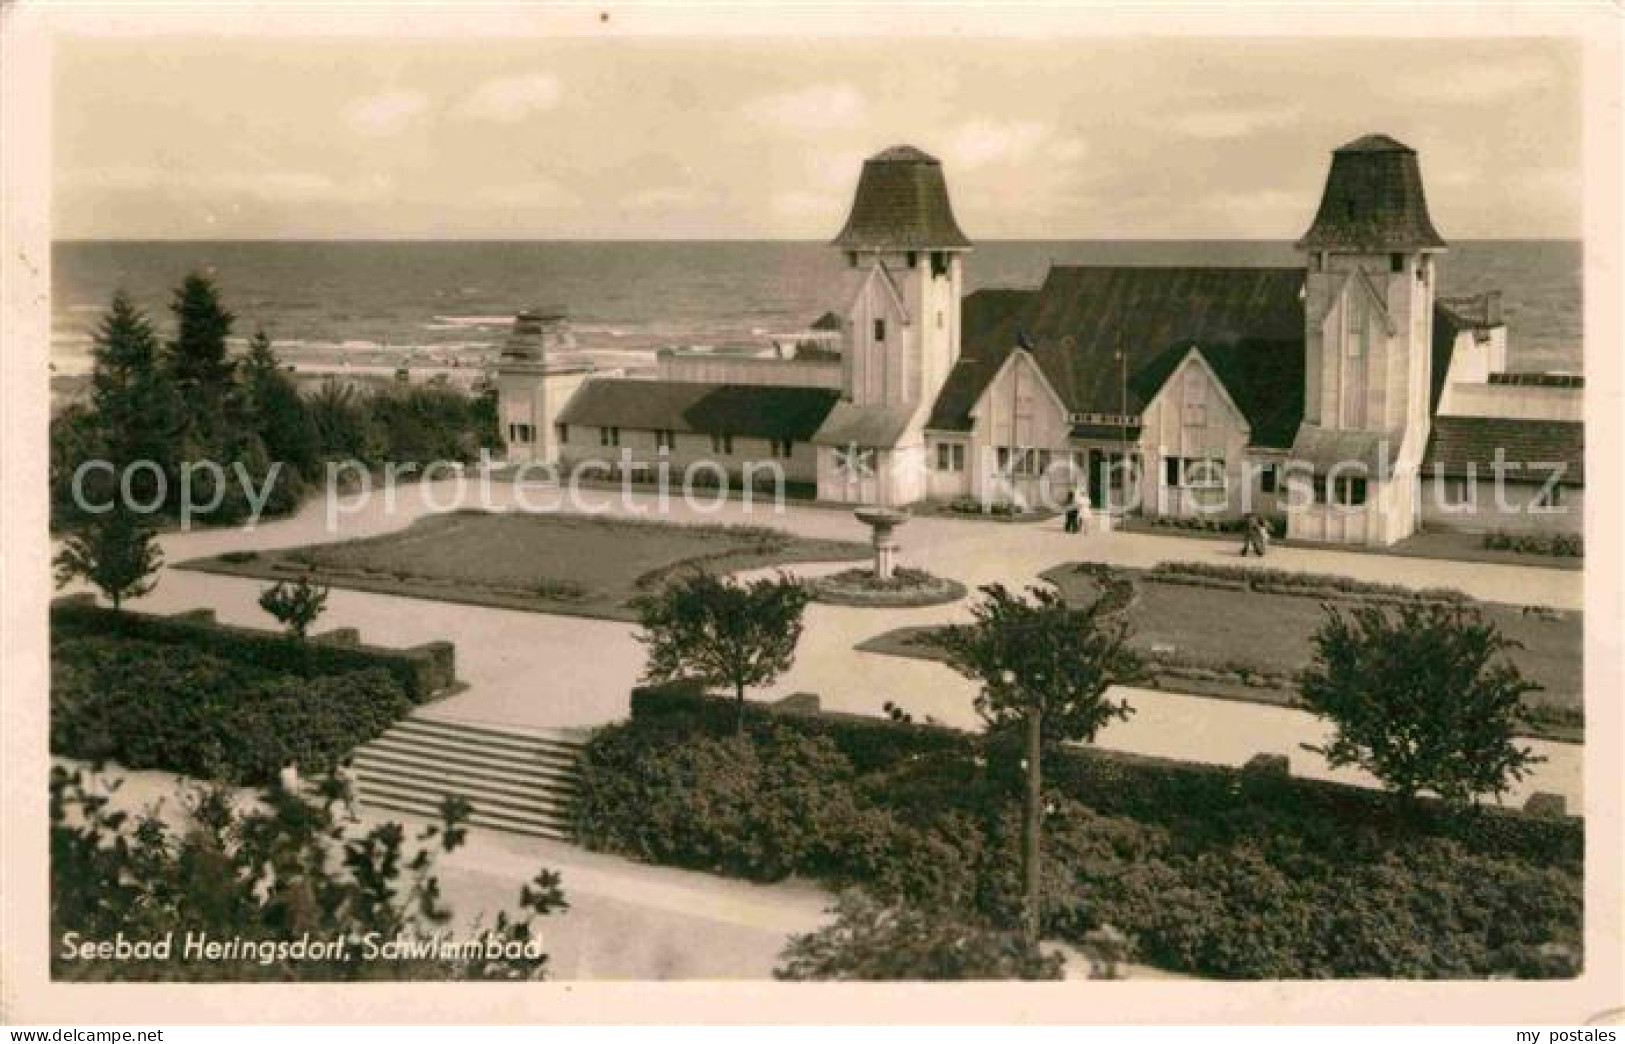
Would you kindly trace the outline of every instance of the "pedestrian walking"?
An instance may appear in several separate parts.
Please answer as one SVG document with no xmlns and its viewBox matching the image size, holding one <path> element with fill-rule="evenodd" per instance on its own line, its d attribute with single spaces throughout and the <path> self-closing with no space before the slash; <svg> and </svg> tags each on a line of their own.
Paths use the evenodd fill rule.
<svg viewBox="0 0 1625 1044">
<path fill-rule="evenodd" d="M 1065 533 L 1077 533 L 1081 531 L 1081 508 L 1076 490 L 1072 490 L 1068 493 L 1065 505 Z"/>
<path fill-rule="evenodd" d="M 1263 558 L 1264 552 L 1259 542 L 1257 516 L 1249 513 L 1243 520 L 1243 545 L 1241 556 L 1246 558 L 1249 554 L 1256 553 Z"/>
</svg>

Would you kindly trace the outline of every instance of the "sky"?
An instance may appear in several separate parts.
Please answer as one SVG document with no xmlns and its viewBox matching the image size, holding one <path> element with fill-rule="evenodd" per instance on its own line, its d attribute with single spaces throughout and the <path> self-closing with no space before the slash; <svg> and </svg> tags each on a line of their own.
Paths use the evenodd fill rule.
<svg viewBox="0 0 1625 1044">
<path fill-rule="evenodd" d="M 1385 132 L 1418 149 L 1434 221 L 1446 238 L 1578 238 L 1581 228 L 1581 80 L 1578 48 L 1563 40 L 977 39 L 912 37 L 887 39 L 329 39 L 156 37 L 58 39 L 52 112 L 55 234 L 58 238 L 191 239 L 827 239 L 840 229 L 864 157 L 892 144 L 910 143 L 942 158 L 959 223 L 973 239 L 1296 238 L 1311 220 L 1332 148 L 1368 132 Z"/>
</svg>

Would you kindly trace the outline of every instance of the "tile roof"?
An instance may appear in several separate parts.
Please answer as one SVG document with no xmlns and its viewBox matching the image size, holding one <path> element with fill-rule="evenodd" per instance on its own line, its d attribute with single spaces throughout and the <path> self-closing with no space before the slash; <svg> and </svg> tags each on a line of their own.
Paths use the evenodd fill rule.
<svg viewBox="0 0 1625 1044">
<path fill-rule="evenodd" d="M 565 424 L 706 434 L 730 434 L 743 437 L 807 441 L 817 432 L 840 397 L 835 389 L 786 386 L 762 386 L 609 378 L 586 381 L 559 414 L 559 422 Z"/>
<path fill-rule="evenodd" d="M 1446 244 L 1432 224 L 1428 211 L 1416 151 L 1384 135 L 1369 135 L 1335 149 L 1320 205 L 1311 227 L 1297 244 L 1300 249 L 1368 253 L 1445 248 Z"/>
<path fill-rule="evenodd" d="M 912 423 L 914 408 L 897 406 L 858 406 L 848 402 L 838 402 L 811 440 L 818 445 L 843 447 L 854 445 L 862 447 L 889 448 L 894 447 Z"/>
<path fill-rule="evenodd" d="M 1437 475 L 1464 476 L 1470 464 L 1479 479 L 1492 479 L 1497 448 L 1504 451 L 1503 461 L 1524 466 L 1523 470 L 1508 468 L 1508 478 L 1543 483 L 1549 476 L 1549 465 L 1559 463 L 1566 465 L 1563 484 L 1584 486 L 1584 427 L 1582 423 L 1514 418 L 1438 416 L 1433 419 L 1430 440 L 1423 460 L 1424 477 Z"/>
<path fill-rule="evenodd" d="M 1021 334 L 1028 338 L 1035 359 L 1070 411 L 1078 413 L 1140 413 L 1192 346 L 1200 349 L 1252 426 L 1255 445 L 1288 447 L 1302 415 L 1304 336 L 1301 268 L 1221 268 L 1125 266 L 1055 266 L 1037 292 L 985 291 L 967 298 L 963 321 L 965 358 L 952 372 L 934 408 L 930 428 L 961 431 L 969 427 L 969 412 Z M 1120 346 L 1127 359 L 1126 404 L 1116 354 Z"/>
<path fill-rule="evenodd" d="M 964 297 L 961 312 L 961 356 L 947 378 L 933 406 L 927 428 L 943 431 L 969 431 L 972 426 L 970 412 L 1015 345 L 1020 315 L 1038 293 L 1030 289 L 984 288 Z"/>
<path fill-rule="evenodd" d="M 1289 461 L 1309 464 L 1317 475 L 1325 475 L 1334 471 L 1348 477 L 1386 478 L 1391 472 L 1392 465 L 1401 445 L 1401 435 L 1394 433 L 1332 429 L 1305 423 L 1300 426 L 1292 443 Z M 1351 470 L 1360 467 L 1364 472 Z"/>
<path fill-rule="evenodd" d="M 847 250 L 966 250 L 972 245 L 956 223 L 940 161 L 910 146 L 895 146 L 867 159 L 864 163 L 849 218 L 834 244 Z"/>
</svg>

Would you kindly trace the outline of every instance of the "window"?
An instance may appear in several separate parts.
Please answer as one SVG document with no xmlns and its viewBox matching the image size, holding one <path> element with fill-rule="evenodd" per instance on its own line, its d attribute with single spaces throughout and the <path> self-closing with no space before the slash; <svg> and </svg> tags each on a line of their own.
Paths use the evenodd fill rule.
<svg viewBox="0 0 1625 1044">
<path fill-rule="evenodd" d="M 713 453 L 725 455 L 732 455 L 734 451 L 733 446 L 733 436 L 729 434 L 712 434 L 711 439 L 711 448 Z"/>
<path fill-rule="evenodd" d="M 847 256 L 849 267 L 856 268 L 858 265 L 858 255 L 856 251 L 848 251 Z"/>
<path fill-rule="evenodd" d="M 1346 354 L 1350 357 L 1358 357 L 1364 354 L 1367 319 L 1365 302 L 1350 301 L 1345 348 Z"/>
<path fill-rule="evenodd" d="M 914 251 L 907 251 L 906 258 L 907 267 L 912 269 L 917 267 L 919 259 L 918 252 Z"/>
<path fill-rule="evenodd" d="M 1207 423 L 1207 407 L 1205 403 L 1187 403 L 1185 406 L 1184 425 L 1188 427 L 1205 427 Z"/>
<path fill-rule="evenodd" d="M 1328 502 L 1326 477 L 1320 475 L 1314 475 L 1312 481 L 1313 501 L 1318 504 L 1324 504 Z"/>
<path fill-rule="evenodd" d="M 943 442 L 936 445 L 936 469 L 945 472 L 963 472 L 965 465 L 965 454 L 966 448 L 964 444 Z"/>
<path fill-rule="evenodd" d="M 1187 372 L 1183 382 L 1184 402 L 1184 411 L 1183 424 L 1188 427 L 1205 427 L 1207 423 L 1208 382 L 1205 374 L 1194 368 Z"/>
<path fill-rule="evenodd" d="M 1278 493 L 1280 489 L 1280 476 L 1281 466 L 1277 464 L 1266 464 L 1260 469 L 1259 486 L 1261 493 L 1270 494 Z"/>
<path fill-rule="evenodd" d="M 1391 253 L 1389 258 L 1390 262 L 1390 271 L 1394 273 L 1400 273 L 1404 271 L 1405 263 L 1405 255 L 1401 253 Z"/>
<path fill-rule="evenodd" d="M 775 439 L 771 441 L 771 452 L 774 457 L 782 459 L 788 459 L 792 456 L 793 444 L 791 440 L 785 440 Z"/>
<path fill-rule="evenodd" d="M 873 341 L 876 343 L 883 343 L 886 339 L 886 321 L 882 318 L 878 318 L 873 321 Z"/>
<path fill-rule="evenodd" d="M 656 449 L 674 450 L 675 446 L 674 432 L 670 430 L 656 430 Z"/>
<path fill-rule="evenodd" d="M 602 427 L 600 430 L 600 445 L 604 447 L 618 447 L 620 444 L 620 429 L 617 427 Z"/>
<path fill-rule="evenodd" d="M 947 274 L 949 253 L 942 251 L 933 251 L 930 256 L 932 275 L 935 277 L 941 277 Z"/>
<path fill-rule="evenodd" d="M 1311 272 L 1323 272 L 1325 264 L 1325 255 L 1321 252 L 1316 252 L 1311 255 Z"/>
<path fill-rule="evenodd" d="M 568 444 L 570 440 L 569 437 L 569 425 L 560 423 L 555 425 L 557 439 L 560 444 Z"/>
<path fill-rule="evenodd" d="M 1339 476 L 1335 479 L 1334 490 L 1337 504 L 1350 507 L 1365 505 L 1367 497 L 1367 481 L 1365 477 Z"/>
<path fill-rule="evenodd" d="M 1224 489 L 1226 485 L 1225 460 L 1221 457 L 1165 457 L 1164 462 L 1164 484 L 1169 487 L 1189 489 Z"/>
<path fill-rule="evenodd" d="M 524 423 L 509 424 L 509 442 L 517 444 L 531 444 L 534 440 L 534 425 Z"/>
</svg>

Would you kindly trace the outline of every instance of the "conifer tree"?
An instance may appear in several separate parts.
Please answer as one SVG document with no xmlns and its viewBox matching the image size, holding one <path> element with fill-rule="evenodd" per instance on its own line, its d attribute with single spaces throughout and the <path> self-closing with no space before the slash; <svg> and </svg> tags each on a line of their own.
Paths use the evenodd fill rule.
<svg viewBox="0 0 1625 1044">
<path fill-rule="evenodd" d="M 188 430 L 196 444 L 193 449 L 218 450 L 217 441 L 232 432 L 231 420 L 225 416 L 233 390 L 234 364 L 227 353 L 227 341 L 235 317 L 221 305 L 217 288 L 209 277 L 193 271 L 176 290 L 170 308 L 177 321 L 176 337 L 167 344 L 167 368 L 186 404 Z"/>
</svg>

